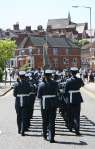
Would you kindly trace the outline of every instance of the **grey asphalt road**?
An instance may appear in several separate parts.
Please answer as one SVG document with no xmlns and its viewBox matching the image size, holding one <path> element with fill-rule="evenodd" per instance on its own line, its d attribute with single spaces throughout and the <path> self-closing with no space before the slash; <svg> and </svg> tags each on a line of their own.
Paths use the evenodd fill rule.
<svg viewBox="0 0 95 149">
<path fill-rule="evenodd" d="M 45 149 L 59 149 L 57 148 L 64 149 L 62 148 L 71 149 L 81 149 L 79 148 L 86 149 L 94 149 L 95 147 L 95 102 L 95 98 L 94 96 L 83 89 L 82 90 L 82 95 L 84 99 L 84 103 L 82 105 L 81 116 L 81 120 L 80 122 L 81 126 L 80 131 L 82 135 L 82 136 L 79 137 L 77 136 L 73 133 L 69 132 L 67 128 L 65 127 L 63 118 L 58 114 L 57 113 L 56 124 L 56 134 L 55 138 L 56 142 L 57 143 L 51 144 L 47 141 L 44 141 L 42 137 L 42 122 L 39 103 L 40 102 L 36 101 L 35 106 L 35 108 L 33 120 L 31 120 L 31 123 L 30 132 L 27 132 L 25 137 L 23 137 L 18 134 L 17 134 L 16 115 L 14 105 L 15 98 L 12 95 L 12 91 L 9 92 L 9 93 L 2 97 L 0 97 L 0 149 Z"/>
</svg>

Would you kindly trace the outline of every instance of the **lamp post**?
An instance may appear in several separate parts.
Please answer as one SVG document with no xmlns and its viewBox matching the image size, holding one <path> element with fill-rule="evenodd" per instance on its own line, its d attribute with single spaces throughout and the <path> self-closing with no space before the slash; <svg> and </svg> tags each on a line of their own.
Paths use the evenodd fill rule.
<svg viewBox="0 0 95 149">
<path fill-rule="evenodd" d="M 92 9 L 90 6 L 81 6 L 78 5 L 74 6 L 71 7 L 75 8 L 84 8 L 89 9 L 90 16 L 89 14 L 90 20 L 89 19 L 90 23 L 90 41 L 91 45 L 90 50 L 90 55 L 89 60 L 92 60 L 91 59 L 92 51 L 92 26 L 91 21 Z M 91 61 L 90 61 L 90 63 L 91 65 Z"/>
<path fill-rule="evenodd" d="M 92 26 L 91 21 L 92 9 L 90 6 L 82 6 L 76 5 L 78 6 L 71 6 L 74 8 L 82 8 L 80 7 L 89 9 L 90 17 L 90 34 L 91 44 L 92 42 L 92 30 L 91 32 Z"/>
<path fill-rule="evenodd" d="M 23 66 L 23 65 L 24 53 L 25 52 L 24 49 L 21 49 L 21 53 L 22 63 L 21 65 Z"/>
</svg>

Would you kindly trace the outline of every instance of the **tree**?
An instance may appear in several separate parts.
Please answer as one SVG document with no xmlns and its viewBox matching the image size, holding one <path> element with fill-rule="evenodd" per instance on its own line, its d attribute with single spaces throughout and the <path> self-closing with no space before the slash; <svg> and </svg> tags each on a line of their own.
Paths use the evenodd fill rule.
<svg viewBox="0 0 95 149">
<path fill-rule="evenodd" d="M 81 48 L 83 46 L 89 43 L 90 42 L 86 39 L 84 39 L 78 40 L 79 39 L 74 39 L 74 43 Z"/>
<path fill-rule="evenodd" d="M 5 65 L 6 65 L 6 61 L 10 59 L 13 55 L 15 51 L 16 46 L 15 41 L 12 41 L 8 39 L 3 39 L 5 40 L 0 40 L 0 70 L 4 71 Z M 3 73 L 0 71 L 0 75 L 2 76 Z M 1 77 L 1 78 L 2 78 L 3 77 Z M 1 80 L 1 79 L 0 78 L 0 80 Z"/>
<path fill-rule="evenodd" d="M 89 43 L 90 42 L 86 39 L 83 39 L 79 40 L 79 42 L 80 46 L 81 44 L 81 47 Z"/>
</svg>

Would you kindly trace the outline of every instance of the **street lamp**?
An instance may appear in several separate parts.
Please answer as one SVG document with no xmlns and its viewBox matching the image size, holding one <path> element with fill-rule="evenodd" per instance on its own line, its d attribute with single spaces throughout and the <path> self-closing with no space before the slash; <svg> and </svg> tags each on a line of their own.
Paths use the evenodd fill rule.
<svg viewBox="0 0 95 149">
<path fill-rule="evenodd" d="M 75 8 L 79 8 L 80 7 L 89 9 L 90 13 L 90 34 L 91 44 L 92 42 L 92 30 L 91 32 L 92 27 L 91 22 L 91 18 L 92 10 L 90 9 L 93 9 L 89 6 L 81 6 L 78 5 L 74 6 L 71 7 Z"/>
<path fill-rule="evenodd" d="M 89 9 L 90 17 L 90 40 L 91 44 L 90 51 L 90 56 L 91 56 L 92 50 L 92 27 L 91 20 L 92 8 L 89 6 L 81 6 L 78 5 L 74 6 L 71 7 L 75 8 L 80 8 L 80 7 Z M 91 57 L 90 57 L 90 58 L 91 58 Z"/>
</svg>

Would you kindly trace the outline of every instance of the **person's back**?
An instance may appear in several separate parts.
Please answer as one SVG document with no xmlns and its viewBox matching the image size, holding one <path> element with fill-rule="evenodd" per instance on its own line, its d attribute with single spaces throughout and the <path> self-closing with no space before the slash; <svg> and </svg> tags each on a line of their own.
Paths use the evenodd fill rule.
<svg viewBox="0 0 95 149">
<path fill-rule="evenodd" d="M 55 130 L 55 120 L 56 116 L 57 102 L 57 97 L 58 87 L 58 83 L 55 81 L 51 79 L 51 73 L 46 73 L 45 75 L 45 79 L 43 80 L 41 84 L 39 84 L 37 95 L 38 99 L 39 97 L 41 101 L 41 109 L 43 124 L 43 135 L 44 139 L 47 139 L 47 128 L 49 132 L 49 139 L 51 143 L 54 142 Z"/>
<path fill-rule="evenodd" d="M 64 96 L 68 105 L 68 119 L 67 124 L 70 130 L 72 130 L 73 126 L 74 127 L 76 134 L 79 135 L 80 133 L 79 134 L 80 122 L 80 105 L 82 101 L 83 103 L 83 100 L 80 92 L 80 88 L 85 85 L 84 84 L 84 83 L 82 79 L 77 77 L 76 76 L 77 72 L 77 68 L 73 68 L 71 69 L 72 77 L 67 80 L 66 83 L 65 88 L 65 92 Z"/>
<path fill-rule="evenodd" d="M 20 134 L 24 135 L 24 133 L 27 127 L 27 110 L 30 103 L 29 102 L 29 98 L 31 93 L 31 89 L 29 84 L 26 80 L 25 78 L 25 74 L 23 74 L 24 72 L 21 74 L 20 75 L 20 80 L 18 81 L 14 87 L 13 95 L 16 97 L 15 102 L 15 107 L 17 115 L 17 121 L 18 129 L 18 133 L 22 133 Z"/>
<path fill-rule="evenodd" d="M 94 82 L 94 74 L 91 72 L 89 76 L 89 82 Z"/>
</svg>

